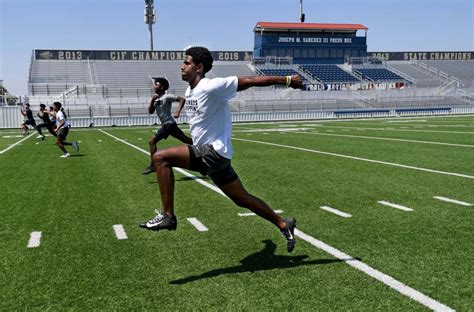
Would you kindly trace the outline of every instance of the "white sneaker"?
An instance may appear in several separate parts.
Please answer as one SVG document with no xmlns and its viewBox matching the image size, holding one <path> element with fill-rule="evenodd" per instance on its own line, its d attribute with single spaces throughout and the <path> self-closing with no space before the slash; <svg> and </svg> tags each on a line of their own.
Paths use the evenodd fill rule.
<svg viewBox="0 0 474 312">
<path fill-rule="evenodd" d="M 35 138 L 40 139 L 44 137 L 45 136 L 39 135 Z"/>
<path fill-rule="evenodd" d="M 72 156 L 68 153 L 66 153 L 60 156 L 62 158 L 66 158 Z"/>
</svg>

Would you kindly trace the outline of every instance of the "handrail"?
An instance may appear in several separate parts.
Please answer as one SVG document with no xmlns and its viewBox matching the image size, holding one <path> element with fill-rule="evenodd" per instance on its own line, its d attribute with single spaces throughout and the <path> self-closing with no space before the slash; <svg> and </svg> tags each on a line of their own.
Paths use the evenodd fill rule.
<svg viewBox="0 0 474 312">
<path fill-rule="evenodd" d="M 87 57 L 87 61 L 89 72 L 90 77 L 91 81 L 92 86 L 93 85 L 95 84 L 94 81 L 91 68 L 89 57 Z"/>
</svg>

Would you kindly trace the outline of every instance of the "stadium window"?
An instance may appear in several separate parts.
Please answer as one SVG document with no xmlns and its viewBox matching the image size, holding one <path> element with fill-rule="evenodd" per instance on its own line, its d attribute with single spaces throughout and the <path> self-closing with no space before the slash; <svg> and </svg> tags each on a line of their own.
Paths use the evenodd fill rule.
<svg viewBox="0 0 474 312">
<path fill-rule="evenodd" d="M 294 56 L 293 51 L 292 49 L 288 49 L 287 52 L 287 56 L 292 57 Z"/>
<path fill-rule="evenodd" d="M 323 49 L 322 52 L 322 57 L 325 58 L 329 58 L 329 49 Z"/>
<path fill-rule="evenodd" d="M 307 49 L 303 49 L 302 52 L 302 58 L 308 58 L 308 50 Z"/>
<path fill-rule="evenodd" d="M 296 58 L 300 58 L 301 56 L 301 51 L 298 49 L 294 49 L 294 57 Z"/>
<path fill-rule="evenodd" d="M 322 58 L 323 57 L 323 53 L 321 49 L 317 49 L 316 52 L 316 57 L 318 58 Z"/>
<path fill-rule="evenodd" d="M 285 50 L 283 49 L 278 49 L 278 56 L 281 57 L 285 57 L 286 55 Z"/>
<path fill-rule="evenodd" d="M 315 50 L 311 49 L 307 52 L 309 52 L 309 58 L 315 58 Z"/>
<path fill-rule="evenodd" d="M 277 49 L 271 49 L 271 53 L 268 55 L 273 56 L 277 56 Z"/>
</svg>

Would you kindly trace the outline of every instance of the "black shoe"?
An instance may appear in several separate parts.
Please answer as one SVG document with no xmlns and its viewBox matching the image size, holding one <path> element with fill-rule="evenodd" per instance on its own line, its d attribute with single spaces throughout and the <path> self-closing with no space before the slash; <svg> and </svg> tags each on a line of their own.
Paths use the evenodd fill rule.
<svg viewBox="0 0 474 312">
<path fill-rule="evenodd" d="M 141 173 L 144 175 L 151 174 L 149 173 L 155 172 L 155 168 L 153 166 L 149 166 Z"/>
<path fill-rule="evenodd" d="M 287 251 L 291 253 L 293 251 L 296 242 L 294 236 L 294 230 L 296 226 L 296 219 L 292 218 L 285 218 L 286 223 L 287 223 L 286 227 L 282 230 L 280 230 L 282 235 L 284 236 L 287 242 Z"/>
<path fill-rule="evenodd" d="M 165 229 L 170 230 L 176 230 L 177 226 L 177 221 L 175 216 L 171 217 L 167 216 L 166 214 L 162 213 L 157 210 L 154 211 L 158 214 L 154 217 L 154 218 L 148 221 L 142 222 L 144 223 L 139 224 L 139 226 L 145 229 L 156 231 L 157 231 Z"/>
</svg>

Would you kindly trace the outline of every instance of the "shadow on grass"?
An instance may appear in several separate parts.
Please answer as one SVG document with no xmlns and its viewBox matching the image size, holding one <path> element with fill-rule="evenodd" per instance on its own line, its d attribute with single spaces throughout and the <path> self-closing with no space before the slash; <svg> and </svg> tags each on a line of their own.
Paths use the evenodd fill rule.
<svg viewBox="0 0 474 312">
<path fill-rule="evenodd" d="M 70 158 L 71 157 L 80 157 L 87 156 L 87 154 L 71 154 Z"/>
<path fill-rule="evenodd" d="M 241 260 L 239 265 L 231 267 L 217 269 L 209 271 L 197 276 L 191 276 L 176 280 L 170 281 L 169 284 L 180 285 L 199 280 L 209 278 L 211 278 L 226 274 L 233 274 L 249 272 L 263 271 L 277 269 L 281 269 L 297 267 L 305 265 L 322 265 L 340 262 L 344 262 L 346 260 L 334 259 L 323 259 L 308 261 L 304 260 L 309 257 L 307 255 L 295 256 L 287 256 L 275 255 L 276 245 L 270 240 L 261 241 L 265 244 L 264 249 L 248 256 Z"/>
</svg>

